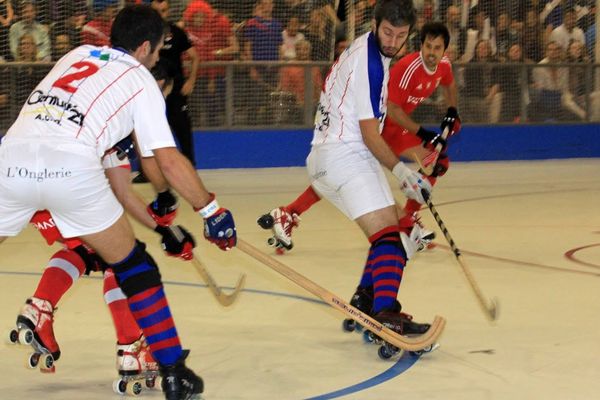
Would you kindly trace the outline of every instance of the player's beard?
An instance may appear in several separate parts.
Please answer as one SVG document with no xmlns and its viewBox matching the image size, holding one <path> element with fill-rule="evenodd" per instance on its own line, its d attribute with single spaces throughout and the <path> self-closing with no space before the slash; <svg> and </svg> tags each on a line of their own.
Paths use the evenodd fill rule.
<svg viewBox="0 0 600 400">
<path fill-rule="evenodd" d="M 405 41 L 397 50 L 395 48 L 391 47 L 383 47 L 380 39 L 378 34 L 375 34 L 378 48 L 380 53 L 389 58 L 394 58 L 402 49 L 406 43 L 407 39 Z"/>
</svg>

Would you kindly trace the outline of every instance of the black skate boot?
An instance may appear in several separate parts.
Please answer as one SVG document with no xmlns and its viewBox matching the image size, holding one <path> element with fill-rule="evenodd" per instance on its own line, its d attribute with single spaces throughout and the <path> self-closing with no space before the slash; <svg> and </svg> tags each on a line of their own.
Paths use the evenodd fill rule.
<svg viewBox="0 0 600 400">
<path fill-rule="evenodd" d="M 204 387 L 202 379 L 198 376 L 190 369 L 185 366 L 185 360 L 189 354 L 189 350 L 184 350 L 182 356 L 174 365 L 168 366 L 159 366 L 160 373 L 162 378 L 162 389 L 167 400 L 188 400 L 199 399 Z"/>
<path fill-rule="evenodd" d="M 401 305 L 397 300 L 392 307 L 382 310 L 373 316 L 374 318 L 388 328 L 401 335 L 407 336 L 425 334 L 430 327 L 430 324 L 413 322 L 413 318 L 411 315 L 401 312 Z"/>
<path fill-rule="evenodd" d="M 374 292 L 372 286 L 364 287 L 358 286 L 350 301 L 350 305 L 356 308 L 362 312 L 370 315 L 372 308 L 373 304 Z M 357 325 L 356 321 L 349 319 L 345 319 L 343 322 L 343 329 L 348 332 L 352 332 L 358 327 L 360 330 L 360 325 Z"/>
<path fill-rule="evenodd" d="M 429 329 L 431 325 L 427 323 L 421 323 L 413 322 L 411 315 L 401 312 L 401 305 L 397 300 L 392 307 L 382 310 L 373 316 L 374 318 L 388 328 L 401 335 L 405 336 L 420 335 L 426 333 Z M 371 332 L 371 337 L 376 344 L 381 344 L 378 353 L 379 357 L 385 360 L 390 358 L 396 354 L 401 353 L 401 350 L 395 346 L 382 340 Z M 426 349 L 410 353 L 418 355 L 428 352 L 432 351 L 439 346 L 435 344 Z"/>
</svg>

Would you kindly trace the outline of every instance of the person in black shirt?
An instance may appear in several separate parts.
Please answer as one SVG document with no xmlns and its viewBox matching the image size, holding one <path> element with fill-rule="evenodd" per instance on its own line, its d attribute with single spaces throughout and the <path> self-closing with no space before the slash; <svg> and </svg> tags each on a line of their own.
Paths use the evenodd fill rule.
<svg viewBox="0 0 600 400">
<path fill-rule="evenodd" d="M 181 147 L 182 152 L 191 162 L 195 167 L 195 161 L 192 134 L 191 120 L 189 115 L 187 98 L 192 93 L 197 75 L 199 60 L 198 54 L 189 39 L 185 31 L 173 23 L 168 22 L 169 31 L 166 35 L 164 47 L 160 50 L 160 60 L 166 65 L 168 74 L 173 80 L 173 89 L 166 99 L 167 119 Z M 167 21 L 170 3 L 166 0 L 153 0 L 151 4 L 161 15 Z M 187 79 L 184 75 L 182 57 L 184 53 L 191 59 L 191 65 Z"/>
</svg>

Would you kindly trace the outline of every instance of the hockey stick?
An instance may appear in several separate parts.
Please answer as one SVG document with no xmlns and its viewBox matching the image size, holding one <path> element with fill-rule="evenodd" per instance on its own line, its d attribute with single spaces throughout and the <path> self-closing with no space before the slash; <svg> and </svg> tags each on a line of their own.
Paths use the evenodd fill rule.
<svg viewBox="0 0 600 400">
<path fill-rule="evenodd" d="M 435 148 L 434 151 L 429 154 L 421 161 L 419 157 L 414 152 L 412 155 L 413 158 L 417 163 L 424 174 L 430 176 L 433 172 L 438 159 L 443 147 L 441 143 L 438 143 Z M 442 139 L 446 139 L 449 133 L 449 129 L 446 125 L 441 135 Z"/>
<path fill-rule="evenodd" d="M 492 299 L 488 302 L 481 291 L 474 277 L 465 262 L 460 251 L 456 245 L 431 200 L 429 193 L 424 188 L 421 192 L 432 214 L 448 243 L 457 260 L 481 307 L 486 317 L 491 321 L 495 321 L 498 316 L 498 302 Z"/>
<path fill-rule="evenodd" d="M 204 265 L 199 260 L 195 253 L 192 263 L 197 271 L 208 286 L 211 293 L 222 306 L 227 307 L 233 304 L 236 300 L 240 292 L 244 288 L 246 276 L 245 274 L 240 275 L 237 283 L 232 293 L 228 295 L 224 293 L 221 288 L 216 283 Z"/>
<path fill-rule="evenodd" d="M 349 304 L 341 298 L 325 289 L 287 266 L 242 240 L 238 238 L 236 247 L 243 252 L 289 279 L 306 290 L 318 297 L 331 306 L 337 309 L 350 318 L 354 320 L 380 337 L 384 340 L 401 349 L 408 351 L 416 351 L 424 349 L 434 344 L 443 331 L 445 326 L 446 320 L 442 317 L 436 316 L 427 332 L 418 336 L 408 337 L 402 336 L 389 329 L 380 323 Z"/>
</svg>

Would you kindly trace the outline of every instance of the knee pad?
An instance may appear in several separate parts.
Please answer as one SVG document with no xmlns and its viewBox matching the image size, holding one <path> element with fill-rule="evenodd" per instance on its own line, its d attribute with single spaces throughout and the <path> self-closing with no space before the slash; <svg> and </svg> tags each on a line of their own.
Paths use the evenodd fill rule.
<svg viewBox="0 0 600 400">
<path fill-rule="evenodd" d="M 129 298 L 150 288 L 162 285 L 161 278 L 157 265 L 151 256 L 147 253 L 145 244 L 139 241 L 136 241 L 135 247 L 125 260 L 111 265 L 118 283 L 121 289 L 125 294 Z"/>
</svg>

